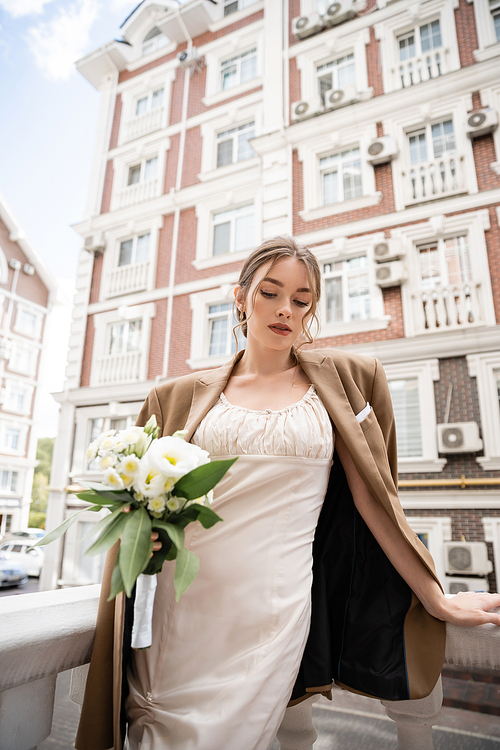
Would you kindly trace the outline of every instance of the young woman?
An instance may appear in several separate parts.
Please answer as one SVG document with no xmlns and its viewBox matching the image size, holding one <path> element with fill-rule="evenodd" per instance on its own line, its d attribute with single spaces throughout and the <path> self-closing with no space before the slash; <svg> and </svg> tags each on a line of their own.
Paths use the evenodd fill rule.
<svg viewBox="0 0 500 750">
<path fill-rule="evenodd" d="M 122 633 L 129 631 L 123 600 L 103 605 L 76 746 L 79 750 L 103 750 L 122 747 L 123 723 L 120 731 L 120 689 L 123 683 L 129 747 L 134 750 L 269 750 L 287 708 L 315 693 L 328 694 L 333 682 L 376 697 L 395 700 L 419 698 L 430 693 L 440 674 L 444 655 L 445 621 L 466 625 L 500 622 L 500 616 L 489 610 L 500 605 L 500 595 L 464 594 L 449 600 L 443 595 L 429 553 L 408 526 L 398 500 L 395 428 L 388 386 L 379 361 L 334 349 L 301 350 L 301 344 L 311 341 L 322 279 L 314 254 L 286 236 L 263 243 L 245 262 L 235 293 L 236 312 L 248 345 L 227 366 L 164 383 L 149 394 L 138 420 L 143 425 L 153 412 L 164 435 L 185 428 L 187 438 L 217 457 L 240 456 L 216 489 L 213 507 L 225 520 L 206 532 L 193 523 L 186 531 L 186 545 L 200 557 L 200 574 L 178 603 L 174 603 L 173 566 L 166 565 L 159 577 L 153 617 L 153 646 L 132 654 L 126 675 L 122 668 Z M 104 725 L 111 688 L 114 693 L 114 722 Z M 114 627 L 114 677 L 110 668 L 110 639 Z"/>
</svg>

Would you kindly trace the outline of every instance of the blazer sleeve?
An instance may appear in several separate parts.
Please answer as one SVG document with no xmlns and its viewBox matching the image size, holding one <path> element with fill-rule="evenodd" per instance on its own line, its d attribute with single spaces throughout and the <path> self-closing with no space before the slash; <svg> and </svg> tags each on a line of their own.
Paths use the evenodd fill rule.
<svg viewBox="0 0 500 750">
<path fill-rule="evenodd" d="M 145 400 L 137 419 L 136 426 L 144 426 L 150 417 L 154 414 L 156 417 L 157 423 L 160 429 L 159 434 L 161 436 L 163 432 L 163 424 L 164 422 L 160 402 L 156 388 L 153 388 L 149 393 Z"/>
<path fill-rule="evenodd" d="M 370 403 L 372 407 L 383 434 L 390 466 L 391 472 L 396 489 L 398 484 L 397 450 L 396 427 L 391 396 L 386 375 L 381 362 L 375 358 L 375 371 L 372 384 L 372 392 L 370 398 Z"/>
</svg>

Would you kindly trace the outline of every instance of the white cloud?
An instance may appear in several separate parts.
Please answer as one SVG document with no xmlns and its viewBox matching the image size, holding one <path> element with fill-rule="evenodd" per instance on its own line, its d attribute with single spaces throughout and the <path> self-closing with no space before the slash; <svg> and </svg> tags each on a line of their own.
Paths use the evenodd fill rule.
<svg viewBox="0 0 500 750">
<path fill-rule="evenodd" d="M 45 6 L 54 0 L 0 0 L 0 7 L 14 17 L 18 17 L 35 14 L 43 12 Z"/>
<path fill-rule="evenodd" d="M 34 56 L 37 67 L 49 78 L 55 80 L 67 80 L 74 71 L 74 62 L 84 54 L 89 44 L 90 38 L 89 32 L 99 12 L 99 0 L 80 0 L 72 5 L 60 8 L 57 12 L 49 21 L 41 23 L 28 29 L 26 39 Z"/>
</svg>

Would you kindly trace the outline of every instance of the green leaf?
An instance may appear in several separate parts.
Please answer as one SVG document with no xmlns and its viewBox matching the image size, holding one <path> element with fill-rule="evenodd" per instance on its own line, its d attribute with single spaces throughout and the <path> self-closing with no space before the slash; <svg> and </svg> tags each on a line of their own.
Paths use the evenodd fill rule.
<svg viewBox="0 0 500 750">
<path fill-rule="evenodd" d="M 120 593 L 126 590 L 123 581 L 120 566 L 120 550 L 119 548 L 112 575 L 110 589 L 110 595 L 107 601 L 111 601 Z"/>
<path fill-rule="evenodd" d="M 147 566 L 152 546 L 150 541 L 151 531 L 151 518 L 143 506 L 127 514 L 127 522 L 122 536 L 120 560 L 120 568 L 127 596 L 131 596 L 132 589 L 138 576 Z"/>
<path fill-rule="evenodd" d="M 83 536 L 81 540 L 82 542 L 93 536 L 97 535 L 110 524 L 120 510 L 122 509 L 118 509 L 114 511 L 109 513 L 105 517 L 100 520 L 94 525 L 92 527 L 85 536 Z M 105 509 L 109 510 L 108 508 Z"/>
<path fill-rule="evenodd" d="M 82 513 L 89 512 L 99 512 L 102 508 L 102 506 L 95 506 L 91 507 L 87 507 L 79 511 L 68 518 L 59 526 L 41 539 L 37 543 L 31 546 L 43 546 L 57 539 L 64 534 L 67 530 L 76 520 Z"/>
<path fill-rule="evenodd" d="M 145 574 L 152 575 L 161 572 L 165 559 L 174 559 L 177 552 L 175 545 L 174 546 L 165 530 L 157 528 L 158 536 L 158 540 L 163 544 L 160 550 L 154 552 L 144 572 Z M 168 557 L 172 551 L 173 549 L 173 558 Z"/>
<path fill-rule="evenodd" d="M 155 520 L 152 524 L 152 528 L 155 529 L 157 528 L 166 531 L 169 537 L 178 550 L 184 546 L 184 533 L 183 529 L 176 525 L 169 523 Z"/>
<path fill-rule="evenodd" d="M 106 551 L 114 545 L 121 535 L 127 523 L 127 514 L 123 513 L 120 509 L 106 519 L 106 520 L 110 521 L 96 540 L 86 551 L 86 555 L 95 555 Z"/>
<path fill-rule="evenodd" d="M 212 461 L 191 471 L 183 477 L 176 483 L 174 491 L 175 495 L 185 498 L 189 500 L 194 500 L 206 494 L 215 487 L 236 460 L 237 458 L 232 459 Z"/>
<path fill-rule="evenodd" d="M 89 503 L 94 504 L 98 504 L 102 506 L 112 508 L 118 506 L 118 501 L 112 500 L 108 500 L 97 493 L 96 492 L 87 490 L 87 491 L 81 493 L 77 493 L 76 496 L 82 500 Z M 127 500 L 130 504 L 131 499 Z"/>
<path fill-rule="evenodd" d="M 174 577 L 174 584 L 176 595 L 176 601 L 178 602 L 180 598 L 196 577 L 200 563 L 199 559 L 195 554 L 183 547 L 180 547 L 177 553 Z"/>
<path fill-rule="evenodd" d="M 192 507 L 198 511 L 197 519 L 202 525 L 206 529 L 210 528 L 218 522 L 224 520 L 210 508 L 206 506 L 198 504 L 194 504 Z"/>
</svg>

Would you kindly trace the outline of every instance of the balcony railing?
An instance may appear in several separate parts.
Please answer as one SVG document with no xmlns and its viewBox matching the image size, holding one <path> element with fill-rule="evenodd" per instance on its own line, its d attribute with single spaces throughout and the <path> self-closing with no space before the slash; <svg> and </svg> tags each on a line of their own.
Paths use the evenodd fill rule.
<svg viewBox="0 0 500 750">
<path fill-rule="evenodd" d="M 154 179 L 140 182 L 126 187 L 117 193 L 116 200 L 116 208 L 120 209 L 152 199 L 158 195 L 159 180 L 156 178 Z"/>
<path fill-rule="evenodd" d="M 142 136 L 161 128 L 164 120 L 165 107 L 159 107 L 141 115 L 133 117 L 124 124 L 124 134 L 123 143 Z"/>
<path fill-rule="evenodd" d="M 463 157 L 458 154 L 443 154 L 441 157 L 414 165 L 407 171 L 403 172 L 405 187 L 405 204 L 409 205 L 425 201 L 429 201 L 465 192 L 467 191 L 463 166 Z"/>
<path fill-rule="evenodd" d="M 447 50 L 439 49 L 430 51 L 401 62 L 399 64 L 397 71 L 397 75 L 399 78 L 399 87 L 406 88 L 436 78 L 448 72 L 447 68 L 446 59 Z"/>
<path fill-rule="evenodd" d="M 133 263 L 116 268 L 107 275 L 105 297 L 117 296 L 144 290 L 147 288 L 149 265 L 149 261 L 141 263 Z"/>
<path fill-rule="evenodd" d="M 475 282 L 458 285 L 438 286 L 433 289 L 422 291 L 413 295 L 414 315 L 415 324 L 417 333 L 438 332 L 470 328 L 484 323 L 481 311 L 480 284 Z"/>
<path fill-rule="evenodd" d="M 102 385 L 118 383 L 130 383 L 139 381 L 141 377 L 141 369 L 142 351 L 134 351 L 123 354 L 112 354 L 99 357 L 96 362 L 95 369 L 95 385 Z"/>
<path fill-rule="evenodd" d="M 86 677 L 86 665 L 90 659 L 94 634 L 100 585 L 7 597 L 1 600 L 2 636 L 0 643 L 0 750 L 34 750 L 51 732 L 55 685 L 57 673 L 74 668 L 70 696 L 75 702 L 81 703 Z M 442 696 L 440 681 L 429 697 L 415 701 L 399 701 L 383 703 L 387 713 L 397 724 L 399 750 L 432 750 L 432 725 L 438 722 Z M 447 641 L 445 663 L 500 671 L 500 628 L 493 625 L 464 628 L 447 625 Z M 298 747 L 297 738 L 285 717 L 279 736 L 282 750 L 291 750 Z M 309 732 L 313 737 L 315 733 L 311 718 L 311 702 L 307 701 L 303 704 L 306 714 L 301 725 L 301 739 Z"/>
</svg>

